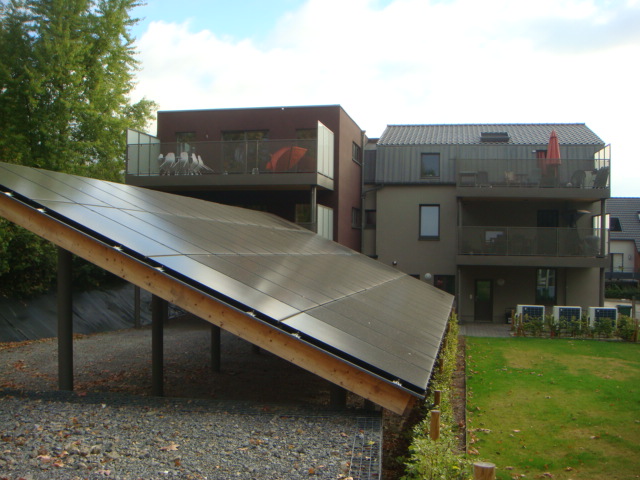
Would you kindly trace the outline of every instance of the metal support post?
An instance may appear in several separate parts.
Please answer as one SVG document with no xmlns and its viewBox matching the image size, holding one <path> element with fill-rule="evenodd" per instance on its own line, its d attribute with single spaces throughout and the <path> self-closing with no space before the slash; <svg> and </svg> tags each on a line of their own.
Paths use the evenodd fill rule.
<svg viewBox="0 0 640 480">
<path fill-rule="evenodd" d="M 73 391 L 73 333 L 72 322 L 73 318 L 72 303 L 72 253 L 62 248 L 58 248 L 57 301 L 57 319 L 58 323 L 57 327 L 58 341 L 58 375 L 59 389 Z"/>
<path fill-rule="evenodd" d="M 330 406 L 334 408 L 346 408 L 347 396 L 347 392 L 344 388 L 334 384 L 332 384 L 330 390 Z"/>
<path fill-rule="evenodd" d="M 167 316 L 168 306 L 167 302 L 163 299 L 153 294 L 152 299 L 152 394 L 155 396 L 163 396 L 163 332 L 164 322 Z"/>
<path fill-rule="evenodd" d="M 141 291 L 139 286 L 134 286 L 134 328 L 141 328 L 141 315 L 140 311 L 141 305 Z"/>
<path fill-rule="evenodd" d="M 221 368 L 221 330 L 219 326 L 215 325 L 211 325 L 211 367 L 213 372 L 219 373 Z"/>
</svg>

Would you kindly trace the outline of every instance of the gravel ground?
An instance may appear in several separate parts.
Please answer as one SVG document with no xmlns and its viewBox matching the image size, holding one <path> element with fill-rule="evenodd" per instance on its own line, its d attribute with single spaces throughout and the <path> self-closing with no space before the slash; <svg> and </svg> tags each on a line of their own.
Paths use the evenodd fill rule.
<svg viewBox="0 0 640 480">
<path fill-rule="evenodd" d="M 328 407 L 329 385 L 320 379 L 268 353 L 256 353 L 249 344 L 223 333 L 222 372 L 213 374 L 209 368 L 208 327 L 198 320 L 169 324 L 165 332 L 165 398 L 150 397 L 150 333 L 148 329 L 122 331 L 76 338 L 74 342 L 75 392 L 57 392 L 57 345 L 54 339 L 20 344 L 0 344 L 0 480 L 36 479 L 216 479 L 379 478 L 381 431 L 379 414 L 359 410 L 359 399 L 348 396 L 348 410 L 336 411 Z"/>
</svg>

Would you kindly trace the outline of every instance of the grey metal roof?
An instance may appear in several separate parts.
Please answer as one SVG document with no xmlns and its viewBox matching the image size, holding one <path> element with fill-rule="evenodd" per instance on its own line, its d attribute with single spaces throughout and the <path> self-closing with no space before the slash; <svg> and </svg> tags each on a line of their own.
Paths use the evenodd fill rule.
<svg viewBox="0 0 640 480">
<path fill-rule="evenodd" d="M 640 198 L 636 197 L 619 197 L 617 198 L 611 198 L 606 201 L 606 210 L 610 217 L 619 219 L 622 232 L 610 231 L 610 238 L 613 240 L 630 240 L 634 241 L 636 245 L 636 249 L 640 252 Z"/>
<path fill-rule="evenodd" d="M 560 143 L 564 145 L 599 145 L 604 146 L 604 142 L 584 124 L 553 124 L 471 124 L 449 125 L 388 125 L 379 140 L 377 145 L 386 146 L 413 145 L 464 145 L 481 144 L 481 133 L 487 133 L 506 132 L 510 138 L 509 144 L 516 145 L 544 145 L 548 144 L 551 131 L 555 130 L 558 135 Z"/>
<path fill-rule="evenodd" d="M 292 341 L 305 342 L 415 395 L 424 393 L 435 361 L 453 300 L 452 296 L 383 264 L 273 215 L 142 188 L 20 166 L 0 163 L 0 185 L 2 192 L 32 208 L 35 215 L 45 215 L 161 271 L 165 275 L 202 292 L 254 319 L 292 335 Z"/>
</svg>

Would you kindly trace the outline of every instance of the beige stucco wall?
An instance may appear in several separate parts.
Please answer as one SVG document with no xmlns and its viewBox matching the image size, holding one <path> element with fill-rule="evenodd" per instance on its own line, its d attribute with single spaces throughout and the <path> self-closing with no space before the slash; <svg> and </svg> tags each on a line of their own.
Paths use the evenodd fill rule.
<svg viewBox="0 0 640 480">
<path fill-rule="evenodd" d="M 381 262 L 390 265 L 396 260 L 397 268 L 408 274 L 418 274 L 422 279 L 425 273 L 451 275 L 456 274 L 456 237 L 457 211 L 455 189 L 445 186 L 432 186 L 428 188 L 421 186 L 386 186 L 376 191 L 377 203 L 376 253 Z M 424 204 L 440 204 L 440 238 L 436 240 L 420 240 L 419 235 L 419 207 Z"/>
</svg>

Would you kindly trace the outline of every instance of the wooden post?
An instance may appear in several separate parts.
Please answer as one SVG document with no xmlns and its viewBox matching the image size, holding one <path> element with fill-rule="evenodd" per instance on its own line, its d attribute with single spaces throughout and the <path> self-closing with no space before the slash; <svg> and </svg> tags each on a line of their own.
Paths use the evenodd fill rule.
<svg viewBox="0 0 640 480">
<path fill-rule="evenodd" d="M 441 391 L 439 390 L 435 390 L 434 393 L 434 406 L 438 407 L 439 405 L 440 407 L 441 399 Z"/>
<path fill-rule="evenodd" d="M 430 437 L 433 441 L 437 441 L 439 439 L 440 431 L 440 410 L 431 410 L 430 433 Z"/>
<path fill-rule="evenodd" d="M 474 480 L 495 480 L 495 465 L 491 463 L 485 462 L 475 462 L 473 466 Z"/>
</svg>

